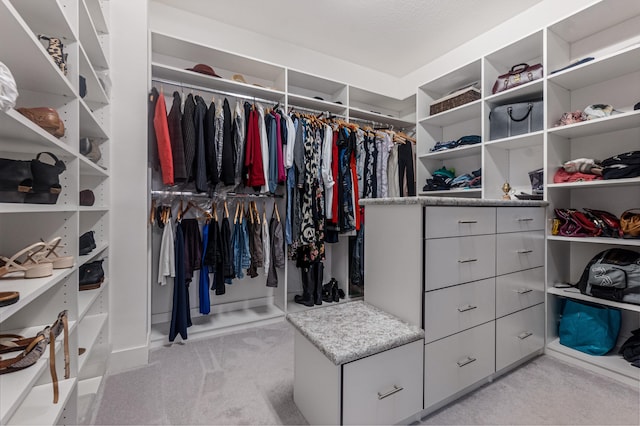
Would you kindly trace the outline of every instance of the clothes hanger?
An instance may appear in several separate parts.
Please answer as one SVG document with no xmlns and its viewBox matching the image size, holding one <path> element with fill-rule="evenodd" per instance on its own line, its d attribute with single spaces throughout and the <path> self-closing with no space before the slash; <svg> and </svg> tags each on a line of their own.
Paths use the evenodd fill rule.
<svg viewBox="0 0 640 426">
<path fill-rule="evenodd" d="M 227 202 L 225 199 L 223 203 L 224 211 L 224 218 L 229 218 L 229 214 L 228 209 Z"/>
<path fill-rule="evenodd" d="M 240 215 L 240 224 L 244 223 L 243 222 L 244 212 L 244 202 L 241 202 Z"/>
<path fill-rule="evenodd" d="M 151 203 L 151 207 L 149 217 L 149 224 L 153 225 L 155 222 L 156 203 L 155 199 L 153 199 Z"/>
<path fill-rule="evenodd" d="M 274 213 L 279 224 L 281 221 L 279 213 L 277 204 L 274 199 Z"/>
<path fill-rule="evenodd" d="M 234 217 L 233 223 L 236 224 L 237 224 L 238 217 L 239 211 L 240 203 L 236 203 L 236 207 Z"/>
</svg>

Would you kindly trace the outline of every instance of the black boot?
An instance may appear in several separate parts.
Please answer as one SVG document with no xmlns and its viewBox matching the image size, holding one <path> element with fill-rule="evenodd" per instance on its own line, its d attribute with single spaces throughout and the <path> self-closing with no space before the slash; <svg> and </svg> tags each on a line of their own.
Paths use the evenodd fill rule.
<svg viewBox="0 0 640 426">
<path fill-rule="evenodd" d="M 312 277 L 314 286 L 314 290 L 313 295 L 315 305 L 322 305 L 322 292 L 323 288 L 322 283 L 324 266 L 322 262 L 317 262 L 312 265 Z"/>
<path fill-rule="evenodd" d="M 309 266 L 301 268 L 301 276 L 302 280 L 303 294 L 294 296 L 294 302 L 310 307 L 314 305 L 314 301 L 312 295 L 310 291 L 310 283 L 311 269 Z"/>
<path fill-rule="evenodd" d="M 334 283 L 330 282 L 328 283 L 323 285 L 322 288 L 322 298 L 323 302 L 325 302 L 329 303 L 334 301 L 333 290 L 333 284 Z"/>
</svg>

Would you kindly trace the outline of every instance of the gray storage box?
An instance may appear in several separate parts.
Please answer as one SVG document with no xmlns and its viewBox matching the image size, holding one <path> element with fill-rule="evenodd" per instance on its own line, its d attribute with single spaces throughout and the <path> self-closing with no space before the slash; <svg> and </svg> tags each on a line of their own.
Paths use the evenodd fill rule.
<svg viewBox="0 0 640 426">
<path fill-rule="evenodd" d="M 541 99 L 528 101 L 498 106 L 492 109 L 489 116 L 490 124 L 490 140 L 505 138 L 532 132 L 538 131 L 543 129 L 543 104 Z"/>
</svg>

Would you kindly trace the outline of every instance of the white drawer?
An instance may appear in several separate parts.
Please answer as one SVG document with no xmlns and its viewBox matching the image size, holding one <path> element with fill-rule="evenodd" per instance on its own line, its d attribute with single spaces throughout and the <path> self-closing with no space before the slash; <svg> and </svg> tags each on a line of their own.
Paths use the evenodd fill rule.
<svg viewBox="0 0 640 426">
<path fill-rule="evenodd" d="M 541 267 L 513 273 L 496 277 L 496 317 L 499 318 L 516 311 L 544 302 L 544 268 Z"/>
<path fill-rule="evenodd" d="M 424 260 L 425 272 L 425 287 L 427 291 L 467 282 L 475 281 L 495 276 L 495 234 L 476 236 L 425 240 L 425 256 Z"/>
<path fill-rule="evenodd" d="M 425 341 L 430 342 L 492 320 L 495 316 L 495 277 L 483 280 L 454 286 L 425 293 L 425 310 L 424 319 Z"/>
<path fill-rule="evenodd" d="M 496 270 L 496 275 L 501 275 L 545 265 L 544 264 L 544 231 L 530 231 L 517 233 L 497 234 L 497 246 L 496 253 L 497 261 Z"/>
<path fill-rule="evenodd" d="M 342 420 L 343 424 L 395 424 L 422 410 L 422 376 L 415 373 L 421 370 L 423 356 L 424 340 L 414 342 L 368 357 L 343 365 L 343 398 L 342 403 L 343 411 Z"/>
<path fill-rule="evenodd" d="M 500 370 L 544 347 L 544 304 L 537 305 L 496 320 L 496 371 Z"/>
<path fill-rule="evenodd" d="M 429 206 L 425 208 L 425 238 L 434 238 L 490 234 L 495 233 L 496 228 L 495 207 L 461 207 Z"/>
<path fill-rule="evenodd" d="M 495 361 L 495 325 L 493 321 L 431 343 L 425 345 L 425 368 L 424 372 L 425 396 L 424 407 L 427 408 L 494 373 Z"/>
<path fill-rule="evenodd" d="M 537 230 L 545 230 L 545 209 L 540 207 L 497 207 L 497 232 L 500 233 Z"/>
</svg>

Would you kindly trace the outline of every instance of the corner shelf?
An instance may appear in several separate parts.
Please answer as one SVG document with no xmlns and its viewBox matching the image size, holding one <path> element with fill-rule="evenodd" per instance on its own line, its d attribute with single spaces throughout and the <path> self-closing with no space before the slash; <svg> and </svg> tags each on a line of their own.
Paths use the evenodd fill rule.
<svg viewBox="0 0 640 426">
<path fill-rule="evenodd" d="M 46 150 L 60 156 L 74 155 L 73 149 L 68 145 L 56 138 L 24 116 L 14 108 L 6 112 L 0 112 L 0 135 L 3 139 L 3 149 L 8 150 L 10 149 L 16 152 L 36 152 L 40 149 Z M 28 144 L 23 143 L 28 141 Z"/>
<path fill-rule="evenodd" d="M 79 33 L 82 44 L 89 60 L 94 69 L 105 69 L 109 68 L 109 64 L 99 38 L 98 33 L 86 5 L 85 0 L 79 0 Z"/>
<path fill-rule="evenodd" d="M 327 111 L 336 114 L 346 115 L 347 106 L 335 103 L 295 94 L 289 93 L 288 96 L 288 106 L 294 108 L 297 106 L 303 108 L 307 108 L 320 111 Z"/>
<path fill-rule="evenodd" d="M 617 179 L 599 180 L 580 182 L 554 183 L 546 185 L 548 189 L 565 188 L 587 188 L 608 187 L 631 186 L 637 186 L 640 182 L 640 178 L 628 178 L 624 179 Z"/>
<path fill-rule="evenodd" d="M 90 356 L 99 335 L 107 322 L 108 314 L 104 314 L 85 316 L 80 324 L 79 331 L 78 346 L 86 348 L 86 352 L 78 358 L 78 375 L 82 375 L 83 368 Z"/>
<path fill-rule="evenodd" d="M 482 99 L 477 100 L 462 105 L 424 118 L 419 121 L 419 124 L 426 124 L 443 127 L 446 126 L 480 117 L 481 115 Z"/>
<path fill-rule="evenodd" d="M 98 242 L 96 243 L 97 247 L 88 254 L 87 255 L 79 256 L 78 259 L 79 265 L 89 262 L 93 260 L 101 255 L 103 251 L 107 249 L 109 245 L 105 242 Z"/>
<path fill-rule="evenodd" d="M 101 122 L 97 118 L 95 114 L 83 99 L 79 99 L 80 107 L 80 116 L 79 123 L 80 137 L 90 137 L 102 139 L 107 139 L 108 135 Z"/>
<path fill-rule="evenodd" d="M 396 117 L 389 116 L 371 111 L 367 111 L 362 109 L 349 106 L 349 118 L 357 120 L 360 119 L 378 122 L 386 124 L 390 124 L 397 128 L 403 129 L 404 128 L 411 128 L 415 126 L 415 122 L 410 121 L 401 119 Z"/>
<path fill-rule="evenodd" d="M 609 116 L 568 125 L 549 128 L 547 133 L 572 139 L 587 136 L 592 136 L 622 130 L 640 127 L 640 110 L 637 110 Z"/>
<path fill-rule="evenodd" d="M 53 404 L 52 400 L 53 396 L 52 386 L 50 383 L 34 386 L 24 400 L 21 406 L 15 413 L 7 424 L 10 425 L 39 425 L 58 424 L 64 409 L 72 394 L 76 383 L 76 378 L 71 378 L 64 380 L 59 380 L 58 384 L 59 392 L 59 399 L 57 404 Z"/>
<path fill-rule="evenodd" d="M 633 246 L 640 247 L 640 239 L 609 238 L 605 237 L 568 237 L 551 235 L 547 235 L 547 240 L 552 241 L 570 242 L 579 243 L 604 244 L 624 246 Z"/>
</svg>

